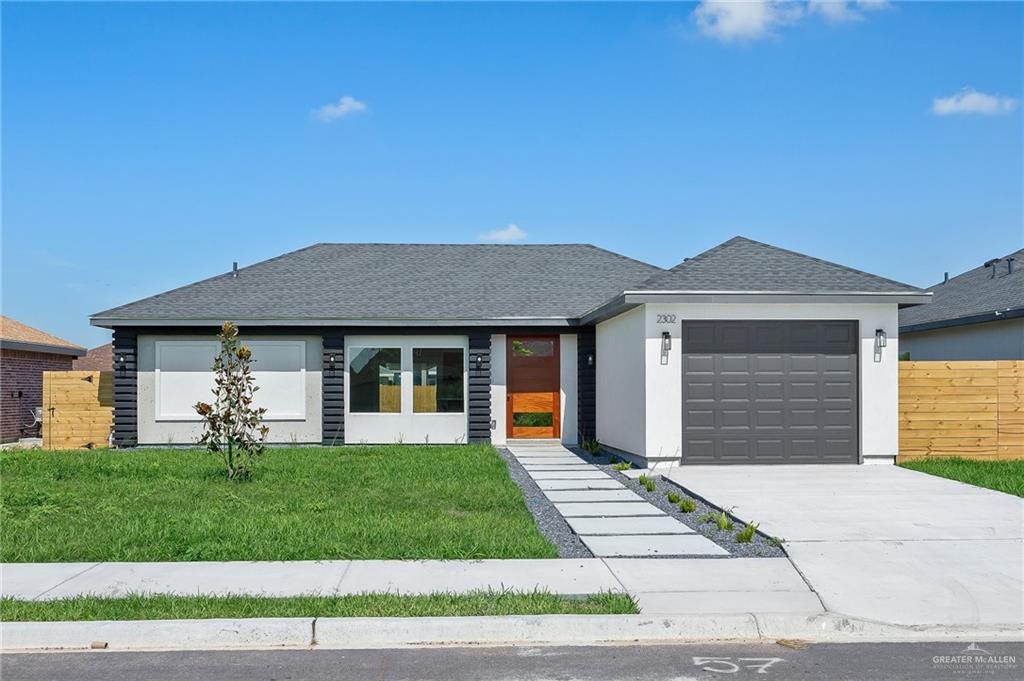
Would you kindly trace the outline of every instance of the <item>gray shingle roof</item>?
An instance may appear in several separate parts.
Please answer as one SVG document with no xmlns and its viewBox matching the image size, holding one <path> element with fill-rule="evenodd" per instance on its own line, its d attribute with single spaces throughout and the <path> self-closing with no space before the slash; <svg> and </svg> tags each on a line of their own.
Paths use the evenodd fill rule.
<svg viewBox="0 0 1024 681">
<path fill-rule="evenodd" d="M 738 236 L 681 263 L 670 270 L 655 274 L 634 289 L 639 291 L 752 292 L 797 293 L 922 293 L 921 289 L 854 269 Z"/>
<path fill-rule="evenodd" d="M 1024 249 L 1019 249 L 993 264 L 996 277 L 992 278 L 993 268 L 982 265 L 950 279 L 947 283 L 935 285 L 927 289 L 933 293 L 933 301 L 930 305 L 905 309 L 900 312 L 900 328 L 924 324 L 952 321 L 989 314 L 1024 309 Z M 1010 256 L 1015 258 L 1013 274 L 1009 273 L 1007 260 Z"/>
<path fill-rule="evenodd" d="M 228 273 L 99 313 L 92 317 L 97 324 L 109 319 L 134 321 L 157 320 L 236 320 L 431 319 L 486 320 L 516 318 L 573 319 L 662 269 L 589 245 L 438 245 L 386 244 L 318 244 L 240 269 L 237 278 Z"/>
</svg>

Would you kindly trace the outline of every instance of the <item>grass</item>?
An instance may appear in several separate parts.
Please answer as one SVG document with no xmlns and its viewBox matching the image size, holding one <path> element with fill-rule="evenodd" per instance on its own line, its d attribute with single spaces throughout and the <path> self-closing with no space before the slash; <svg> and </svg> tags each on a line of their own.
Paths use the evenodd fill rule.
<svg viewBox="0 0 1024 681">
<path fill-rule="evenodd" d="M 227 482 L 214 454 L 199 450 L 0 451 L 0 562 L 246 560 L 555 558 L 558 551 L 539 531 L 501 457 L 488 445 L 460 446 L 377 446 L 285 448 L 267 450 L 251 482 Z"/>
<path fill-rule="evenodd" d="M 1024 497 L 1024 460 L 1006 461 L 977 461 L 960 458 L 932 458 L 899 462 L 901 467 L 986 488 Z"/>
<path fill-rule="evenodd" d="M 275 598 L 247 596 L 187 597 L 160 595 L 132 595 L 120 598 L 78 597 L 47 601 L 25 601 L 6 598 L 0 599 L 0 620 L 12 622 L 45 621 L 147 620 L 282 617 L 396 617 L 529 615 L 552 614 L 635 614 L 639 612 L 634 600 L 626 594 L 602 593 L 580 599 L 540 592 L 521 593 L 484 591 L 466 594 L 441 593 L 417 596 L 405 596 L 394 594 L 365 594 L 330 597 L 310 596 Z"/>
</svg>

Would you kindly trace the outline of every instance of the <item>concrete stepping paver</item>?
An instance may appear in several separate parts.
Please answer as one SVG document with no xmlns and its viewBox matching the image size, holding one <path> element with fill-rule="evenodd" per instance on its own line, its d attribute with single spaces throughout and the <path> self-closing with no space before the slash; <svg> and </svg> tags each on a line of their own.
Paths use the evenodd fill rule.
<svg viewBox="0 0 1024 681">
<path fill-rule="evenodd" d="M 668 516 L 648 516 L 646 517 L 614 517 L 592 518 L 582 517 L 566 518 L 566 521 L 575 532 L 580 535 L 629 535 L 652 534 L 696 534 L 693 529 Z"/>
<path fill-rule="evenodd" d="M 579 464 L 592 465 L 575 457 L 559 457 L 537 458 L 521 458 L 517 459 L 523 466 L 536 465 L 554 465 L 567 463 L 574 464 Z"/>
<path fill-rule="evenodd" d="M 726 560 L 672 559 L 651 560 L 640 558 L 609 559 L 604 562 L 630 593 L 689 591 L 809 591 L 805 582 L 787 558 L 738 558 Z"/>
<path fill-rule="evenodd" d="M 597 469 L 592 470 L 568 471 L 527 471 L 534 480 L 577 480 L 600 479 L 611 479 L 608 475 Z"/>
<path fill-rule="evenodd" d="M 626 489 L 619 481 L 609 478 L 604 479 L 574 479 L 536 480 L 536 484 L 543 491 L 566 490 L 609 489 Z"/>
<path fill-rule="evenodd" d="M 554 503 L 555 507 L 565 518 L 578 517 L 644 516 L 666 516 L 665 512 L 644 501 L 639 502 L 578 502 Z"/>
<path fill-rule="evenodd" d="M 560 463 L 556 464 L 524 464 L 524 469 L 528 471 L 552 471 L 593 470 L 588 464 L 578 463 Z"/>
<path fill-rule="evenodd" d="M 547 498 L 553 502 L 600 502 L 623 501 L 643 501 L 642 497 L 627 489 L 611 489 L 607 490 L 558 490 L 544 491 Z"/>
<path fill-rule="evenodd" d="M 627 535 L 603 536 L 581 535 L 580 538 L 596 557 L 619 556 L 677 556 L 681 555 L 696 556 L 729 556 L 728 552 L 703 536 L 695 534 L 685 534 L 681 535 Z"/>
</svg>

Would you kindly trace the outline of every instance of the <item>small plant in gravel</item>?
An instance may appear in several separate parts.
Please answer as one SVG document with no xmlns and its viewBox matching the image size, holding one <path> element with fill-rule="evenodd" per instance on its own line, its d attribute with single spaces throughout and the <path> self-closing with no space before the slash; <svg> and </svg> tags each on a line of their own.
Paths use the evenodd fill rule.
<svg viewBox="0 0 1024 681">
<path fill-rule="evenodd" d="M 767 542 L 772 546 L 777 548 L 781 548 L 785 541 L 782 537 L 770 537 Z"/>
<path fill-rule="evenodd" d="M 601 446 L 598 440 L 593 437 L 585 436 L 582 440 L 581 446 L 586 452 L 592 456 L 597 456 L 601 450 Z"/>
<path fill-rule="evenodd" d="M 718 529 L 722 531 L 729 531 L 733 529 L 733 522 L 726 510 L 722 510 L 713 514 L 713 521 Z"/>
<path fill-rule="evenodd" d="M 703 524 L 707 523 L 711 523 L 715 522 L 715 514 L 711 512 L 706 512 L 699 516 L 698 521 Z"/>
<path fill-rule="evenodd" d="M 631 469 L 631 464 L 623 461 L 618 462 L 613 464 L 612 469 L 616 471 L 623 471 Z"/>
<path fill-rule="evenodd" d="M 656 485 L 653 479 L 649 478 L 646 474 L 639 475 L 638 482 L 649 492 L 654 492 L 656 489 Z"/>
<path fill-rule="evenodd" d="M 675 492 L 669 492 L 666 496 L 669 502 L 673 504 L 677 504 L 680 502 L 681 498 L 679 494 Z"/>
<path fill-rule="evenodd" d="M 740 531 L 736 533 L 735 538 L 738 543 L 751 543 L 759 524 L 748 522 Z"/>
<path fill-rule="evenodd" d="M 679 510 L 684 513 L 691 513 L 695 511 L 697 507 L 696 503 L 693 499 L 689 498 L 684 498 L 678 502 Z"/>
</svg>

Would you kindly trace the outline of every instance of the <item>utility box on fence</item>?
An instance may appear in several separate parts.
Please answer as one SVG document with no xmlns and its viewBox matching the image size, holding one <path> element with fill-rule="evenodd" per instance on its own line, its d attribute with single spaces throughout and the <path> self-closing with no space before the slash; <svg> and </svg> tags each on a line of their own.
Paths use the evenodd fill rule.
<svg viewBox="0 0 1024 681">
<path fill-rule="evenodd" d="M 43 393 L 42 436 L 44 449 L 87 449 L 108 447 L 113 417 L 113 373 L 109 371 L 43 371 Z"/>
</svg>

